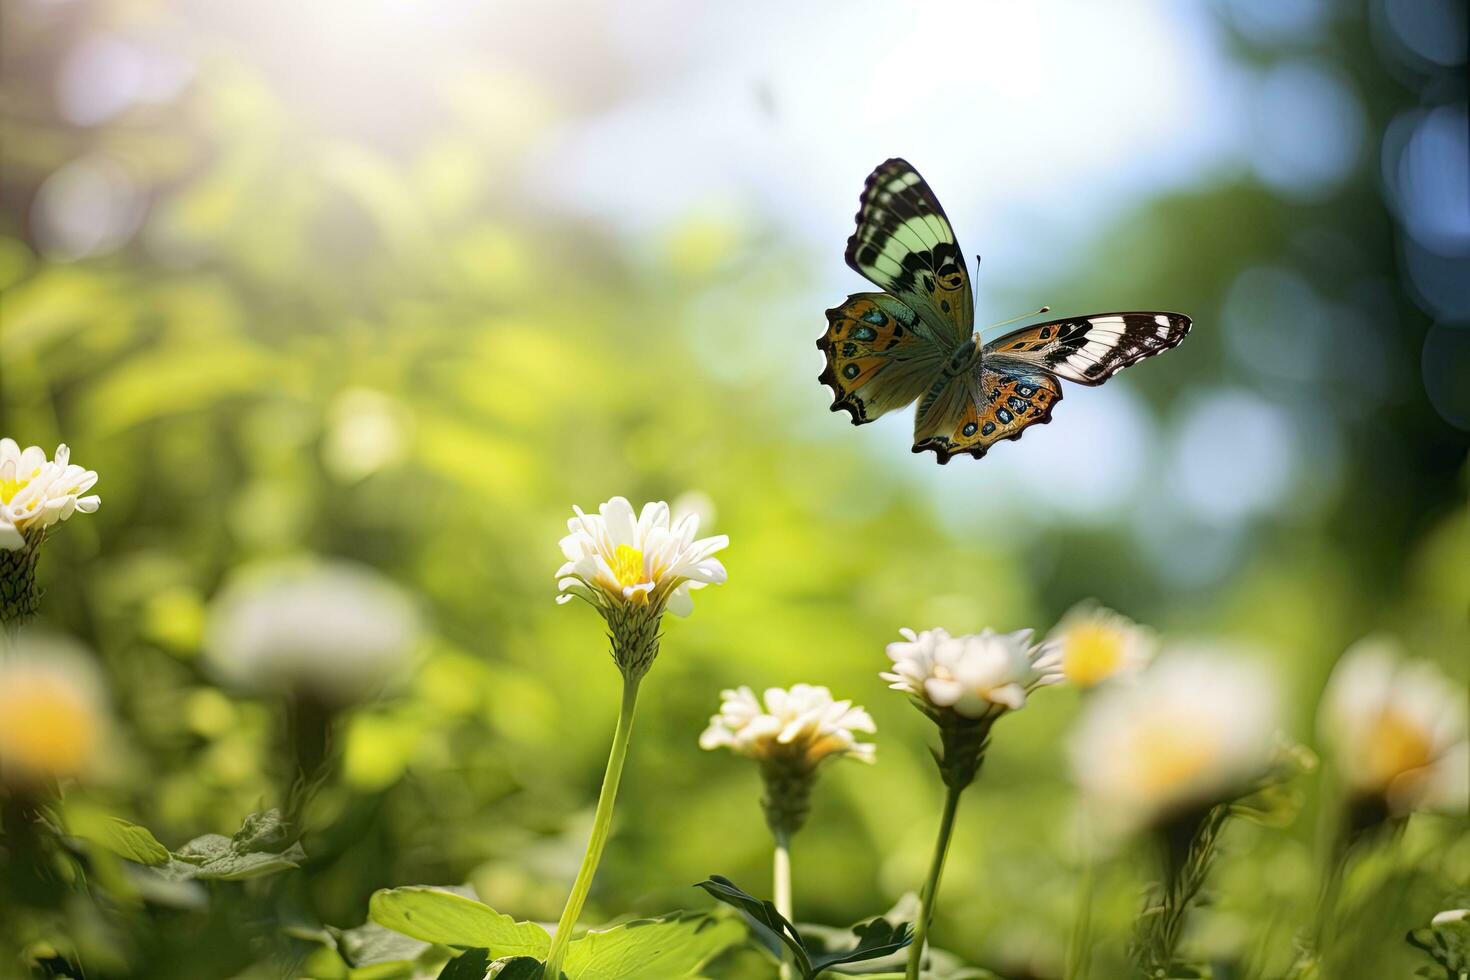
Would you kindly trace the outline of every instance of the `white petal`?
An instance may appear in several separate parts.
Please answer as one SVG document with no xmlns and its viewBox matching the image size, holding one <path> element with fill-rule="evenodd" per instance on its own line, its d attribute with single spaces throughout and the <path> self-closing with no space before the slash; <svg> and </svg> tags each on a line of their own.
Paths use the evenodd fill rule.
<svg viewBox="0 0 1470 980">
<path fill-rule="evenodd" d="M 682 618 L 690 615 L 693 610 L 693 602 L 687 586 L 680 586 L 671 593 L 666 605 L 667 611 Z"/>
<path fill-rule="evenodd" d="M 19 550 L 25 546 L 24 538 L 15 525 L 5 520 L 0 520 L 0 549 L 9 550 Z"/>
</svg>

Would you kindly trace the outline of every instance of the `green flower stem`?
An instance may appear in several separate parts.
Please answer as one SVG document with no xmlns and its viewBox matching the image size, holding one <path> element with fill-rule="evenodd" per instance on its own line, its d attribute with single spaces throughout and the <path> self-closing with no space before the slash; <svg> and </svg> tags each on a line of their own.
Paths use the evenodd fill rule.
<svg viewBox="0 0 1470 980">
<path fill-rule="evenodd" d="M 957 809 L 963 786 L 948 786 L 937 840 L 926 882 L 920 896 L 921 905 L 905 973 L 906 980 L 918 980 L 929 926 L 935 907 L 941 877 L 954 828 Z"/>
<path fill-rule="evenodd" d="M 580 869 L 559 921 L 542 975 L 549 980 L 560 980 L 561 968 L 577 921 L 588 894 L 610 831 L 614 804 L 626 758 L 633 722 L 641 676 L 625 674 L 622 702 L 607 766 L 595 814 L 592 832 Z"/>
<path fill-rule="evenodd" d="M 778 912 L 789 921 L 794 921 L 792 890 L 789 834 L 784 830 L 776 830 L 773 863 L 773 883 L 774 903 Z M 783 959 L 780 968 L 780 980 L 791 980 L 791 964 Z"/>
<path fill-rule="evenodd" d="M 1079 890 L 1079 903 L 1069 944 L 1065 977 L 1069 980 L 1084 980 L 1089 971 L 1091 955 L 1091 923 L 1092 905 L 1095 886 L 1096 862 L 1090 839 L 1084 841 L 1082 878 Z"/>
</svg>

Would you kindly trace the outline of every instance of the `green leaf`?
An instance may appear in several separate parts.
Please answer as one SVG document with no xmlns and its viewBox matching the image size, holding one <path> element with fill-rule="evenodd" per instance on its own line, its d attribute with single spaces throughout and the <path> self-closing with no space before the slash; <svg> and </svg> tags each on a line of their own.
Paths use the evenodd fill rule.
<svg viewBox="0 0 1470 980">
<path fill-rule="evenodd" d="M 473 948 L 450 960 L 438 975 L 438 980 L 484 980 L 489 968 L 489 952 L 483 948 Z"/>
<path fill-rule="evenodd" d="M 527 922 L 518 922 L 477 901 L 431 886 L 407 886 L 399 888 L 380 890 L 370 898 L 369 918 L 382 926 L 426 942 L 455 946 L 485 948 L 498 957 L 523 955 L 545 959 L 550 947 L 550 936 L 540 926 Z"/>
<path fill-rule="evenodd" d="M 153 867 L 165 866 L 169 860 L 169 852 L 148 829 L 90 807 L 67 807 L 67 828 L 77 836 L 94 843 L 118 856 L 137 863 Z"/>
<path fill-rule="evenodd" d="M 813 972 L 819 972 L 823 969 L 840 964 L 859 962 L 878 958 L 898 952 L 911 944 L 913 937 L 912 927 L 907 923 L 891 923 L 881 918 L 877 918 L 854 926 L 851 931 L 857 938 L 857 942 L 853 948 L 816 955 L 811 958 Z"/>
<path fill-rule="evenodd" d="M 299 867 L 306 858 L 306 854 L 299 844 L 294 844 L 283 853 L 275 854 L 265 852 L 240 854 L 228 849 L 221 851 L 206 850 L 213 842 L 197 846 L 195 841 L 179 850 L 167 865 L 157 870 L 168 879 L 178 881 L 194 879 L 203 880 L 245 880 Z"/>
<path fill-rule="evenodd" d="M 631 921 L 606 930 L 590 931 L 570 944 L 564 970 L 569 980 L 632 980 L 655 976 L 672 980 L 696 975 L 704 964 L 745 937 L 745 932 L 740 923 L 730 919 L 717 920 L 707 915 L 681 912 L 657 918 Z"/>
<path fill-rule="evenodd" d="M 337 950 L 350 967 L 361 967 L 385 963 L 416 961 L 431 945 L 382 926 L 372 921 L 347 930 L 331 929 L 327 930 L 335 941 Z"/>
<path fill-rule="evenodd" d="M 159 872 L 171 880 L 243 880 L 299 867 L 307 855 L 298 842 L 286 846 L 291 837 L 289 829 L 275 808 L 246 817 L 239 831 L 231 837 L 211 833 L 199 836 L 178 848 L 165 866 L 159 868 Z"/>
<path fill-rule="evenodd" d="M 232 837 L 230 843 L 232 849 L 238 853 L 271 852 L 281 852 L 291 841 L 290 829 L 276 807 L 264 811 L 251 814 L 245 818 L 240 829 Z"/>
<path fill-rule="evenodd" d="M 796 927 L 783 917 L 771 902 L 758 899 L 744 892 L 729 879 L 719 875 L 711 875 L 708 880 L 695 884 L 716 899 L 741 911 L 757 936 L 779 960 L 782 944 L 790 949 L 803 976 L 810 976 L 811 963 L 802 938 Z"/>
</svg>

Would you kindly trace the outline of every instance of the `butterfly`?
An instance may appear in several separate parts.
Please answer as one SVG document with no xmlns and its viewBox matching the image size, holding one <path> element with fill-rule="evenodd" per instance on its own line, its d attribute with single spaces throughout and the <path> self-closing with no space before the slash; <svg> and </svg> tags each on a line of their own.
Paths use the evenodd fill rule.
<svg viewBox="0 0 1470 980">
<path fill-rule="evenodd" d="M 1048 422 L 1062 395 L 1061 380 L 1095 386 L 1140 360 L 1179 345 L 1191 327 L 1190 317 L 1170 312 L 1118 312 L 1073 317 L 1022 327 L 984 345 L 973 331 L 973 298 L 965 261 L 947 216 L 927 183 L 908 162 L 894 158 L 880 165 L 867 179 L 845 255 L 848 265 L 884 291 L 851 294 L 841 305 L 826 311 L 828 329 L 817 342 L 827 361 L 819 380 L 834 391 L 833 411 L 847 411 L 856 426 L 917 401 L 912 452 L 933 451 L 942 465 L 961 453 L 980 458 L 1000 439 L 1018 439 L 1029 426 Z"/>
</svg>

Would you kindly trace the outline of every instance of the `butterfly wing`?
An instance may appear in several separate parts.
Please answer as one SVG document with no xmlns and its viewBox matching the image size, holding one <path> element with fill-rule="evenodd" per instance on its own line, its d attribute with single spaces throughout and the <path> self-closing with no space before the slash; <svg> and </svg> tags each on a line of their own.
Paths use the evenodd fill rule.
<svg viewBox="0 0 1470 980">
<path fill-rule="evenodd" d="M 963 452 L 980 459 L 997 440 L 1019 438 L 1028 427 L 1050 421 L 1053 408 L 1063 397 L 1059 378 L 1096 386 L 1131 364 L 1178 345 L 1190 329 L 1190 318 L 1174 313 L 1130 312 L 1078 317 L 1030 326 L 1005 335 L 983 347 L 981 363 L 973 372 L 936 387 L 921 400 L 913 452 L 934 451 L 940 464 Z"/>
<path fill-rule="evenodd" d="M 975 370 L 935 385 L 921 401 L 916 422 L 913 452 L 934 451 L 939 463 L 946 464 L 953 456 L 968 453 L 979 460 L 994 443 L 1003 439 L 1018 439 L 1029 425 L 1049 423 L 1053 407 L 1062 399 L 1061 385 L 1056 377 L 1048 372 L 1016 365 L 993 367 L 983 363 Z"/>
<path fill-rule="evenodd" d="M 843 304 L 827 311 L 828 330 L 816 343 L 828 362 L 819 379 L 834 392 L 833 411 L 846 410 L 855 425 L 866 423 L 885 413 L 912 403 L 941 372 L 945 356 L 943 350 L 923 333 L 919 314 L 901 301 L 886 293 L 863 293 L 851 295 Z"/>
<path fill-rule="evenodd" d="M 1189 332 L 1191 319 L 1183 314 L 1159 312 L 1121 312 L 1069 318 L 1021 328 L 984 345 L 982 362 L 1050 372 L 1066 380 L 1092 386 L 1099 385 L 1123 369 L 1143 359 L 1178 345 Z"/>
<path fill-rule="evenodd" d="M 856 229 L 847 244 L 846 260 L 850 267 L 918 312 L 939 342 L 953 349 L 969 337 L 973 324 L 973 300 L 965 262 L 946 215 L 926 182 L 908 162 L 897 158 L 884 162 L 869 176 L 861 196 Z"/>
</svg>

